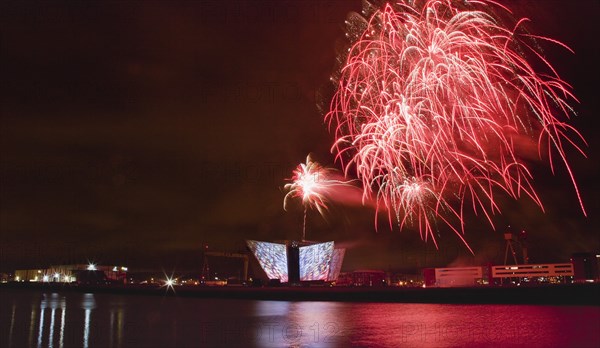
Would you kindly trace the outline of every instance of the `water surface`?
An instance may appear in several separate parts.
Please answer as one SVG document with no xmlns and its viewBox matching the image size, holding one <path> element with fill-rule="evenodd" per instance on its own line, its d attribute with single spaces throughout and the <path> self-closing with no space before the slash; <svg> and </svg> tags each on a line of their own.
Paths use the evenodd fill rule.
<svg viewBox="0 0 600 348">
<path fill-rule="evenodd" d="M 17 291 L 8 290 L 0 293 L 0 347 L 283 347 L 451 347 L 462 346 L 485 347 L 600 347 L 600 307 L 586 306 L 476 305 L 277 301 L 211 299 L 65 292 Z"/>
</svg>

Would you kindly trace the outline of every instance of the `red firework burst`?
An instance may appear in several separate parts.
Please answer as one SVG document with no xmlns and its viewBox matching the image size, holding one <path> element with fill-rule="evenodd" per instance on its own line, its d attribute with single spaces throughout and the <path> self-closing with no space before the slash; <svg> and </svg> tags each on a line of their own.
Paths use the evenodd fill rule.
<svg viewBox="0 0 600 348">
<path fill-rule="evenodd" d="M 532 185 L 533 179 L 526 162 L 528 143 L 537 143 L 539 158 L 546 152 L 553 171 L 554 156 L 558 156 L 571 177 L 581 208 L 585 212 L 572 172 L 568 164 L 563 145 L 568 142 L 583 154 L 578 142 L 585 142 L 579 133 L 566 122 L 573 112 L 567 101 L 576 100 L 569 85 L 562 80 L 551 65 L 529 42 L 534 39 L 554 42 L 568 49 L 564 44 L 548 38 L 520 33 L 520 28 L 525 19 L 519 20 L 513 29 L 504 28 L 493 16 L 492 8 L 502 11 L 508 10 L 490 1 L 467 1 L 466 8 L 459 8 L 450 0 L 429 0 L 411 6 L 409 1 L 386 5 L 372 14 L 350 49 L 340 75 L 329 113 L 324 117 L 337 137 L 333 147 L 347 174 L 352 167 L 363 184 L 363 198 L 375 198 L 378 209 L 386 208 L 390 218 L 396 217 L 401 229 L 407 222 L 416 225 L 425 241 L 430 236 L 436 244 L 432 226 L 432 220 L 440 219 L 450 226 L 464 242 L 460 231 L 464 232 L 464 213 L 467 206 L 476 213 L 483 212 L 492 226 L 491 215 L 500 211 L 493 194 L 499 189 L 515 199 L 524 193 L 543 209 L 542 204 Z M 536 72 L 521 52 L 529 51 L 548 67 L 550 75 Z"/>
</svg>

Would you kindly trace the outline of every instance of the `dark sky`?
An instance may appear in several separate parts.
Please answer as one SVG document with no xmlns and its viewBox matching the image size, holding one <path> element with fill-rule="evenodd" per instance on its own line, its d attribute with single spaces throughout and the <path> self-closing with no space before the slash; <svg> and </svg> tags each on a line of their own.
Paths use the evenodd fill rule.
<svg viewBox="0 0 600 348">
<path fill-rule="evenodd" d="M 311 151 L 319 162 L 337 167 L 329 151 L 332 141 L 317 105 L 327 94 L 338 50 L 345 46 L 343 23 L 348 11 L 361 11 L 360 1 L 260 1 L 256 2 L 190 1 L 58 2 L 4 1 L 0 4 L 0 102 L 2 107 L 0 137 L 0 269 L 58 262 L 69 262 L 87 258 L 103 263 L 123 262 L 133 265 L 196 267 L 201 246 L 207 244 L 214 250 L 237 250 L 243 248 L 243 239 L 292 239 L 301 236 L 302 210 L 282 211 L 283 187 L 292 170 Z M 565 262 L 573 251 L 599 251 L 598 126 L 598 25 L 599 1 L 589 0 L 573 1 L 508 1 L 517 16 L 531 17 L 530 31 L 560 40 L 576 50 L 575 56 L 556 46 L 543 44 L 545 56 L 555 65 L 563 78 L 572 84 L 580 103 L 575 105 L 578 115 L 572 122 L 589 141 L 588 160 L 569 150 L 571 161 L 588 213 L 587 219 L 580 211 L 570 181 L 561 167 L 554 177 L 546 165 L 533 164 L 535 179 L 546 213 L 524 199 L 517 202 L 500 198 L 504 214 L 495 217 L 497 231 L 493 231 L 483 217 L 470 217 L 465 234 L 477 254 L 472 258 L 454 235 L 439 226 L 440 251 L 421 241 L 416 230 L 392 231 L 383 224 L 374 232 L 374 212 L 369 208 L 334 204 L 326 219 L 309 212 L 307 238 L 338 241 L 349 247 L 344 269 L 369 268 L 405 268 L 503 260 L 504 250 L 502 235 L 507 225 L 528 231 L 532 262 Z"/>
</svg>

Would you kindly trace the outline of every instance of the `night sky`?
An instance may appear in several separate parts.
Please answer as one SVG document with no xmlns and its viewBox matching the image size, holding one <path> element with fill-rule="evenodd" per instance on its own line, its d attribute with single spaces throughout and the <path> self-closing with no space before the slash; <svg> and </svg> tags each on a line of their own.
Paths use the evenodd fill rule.
<svg viewBox="0 0 600 348">
<path fill-rule="evenodd" d="M 51 263 L 91 260 L 101 263 L 123 263 L 136 267 L 196 267 L 200 262 L 200 249 L 207 243 L 212 250 L 243 250 L 245 239 L 275 240 L 300 238 L 302 231 L 302 209 L 282 210 L 283 186 L 293 170 L 311 151 L 318 162 L 339 168 L 329 150 L 333 140 L 324 123 L 319 104 L 327 103 L 332 90 L 330 80 L 338 54 L 345 46 L 344 19 L 350 11 L 361 12 L 361 1 L 246 1 L 43 2 L 3 1 L 0 5 L 0 127 L 0 270 L 39 266 Z M 599 195 L 598 74 L 598 1 L 507 1 L 517 17 L 530 17 L 530 32 L 558 39 L 574 49 L 575 55 L 557 46 L 543 43 L 544 53 L 565 80 L 572 84 L 580 103 L 574 105 L 578 115 L 572 122 L 589 142 L 586 159 L 569 149 L 570 160 L 589 216 L 584 218 L 569 179 L 561 165 L 554 177 L 546 163 L 532 163 L 535 186 L 545 206 L 545 214 L 529 200 L 499 199 L 504 214 L 495 216 L 496 232 L 482 216 L 469 216 L 465 237 L 476 252 L 473 257 L 452 233 L 439 224 L 440 250 L 420 239 L 417 230 L 392 230 L 383 222 L 375 232 L 373 209 L 336 202 L 324 219 L 315 210 L 308 213 L 307 239 L 336 241 L 348 247 L 344 270 L 363 268 L 396 269 L 504 261 L 503 233 L 508 225 L 528 231 L 530 262 L 565 262 L 573 252 L 600 250 L 598 231 Z"/>
</svg>

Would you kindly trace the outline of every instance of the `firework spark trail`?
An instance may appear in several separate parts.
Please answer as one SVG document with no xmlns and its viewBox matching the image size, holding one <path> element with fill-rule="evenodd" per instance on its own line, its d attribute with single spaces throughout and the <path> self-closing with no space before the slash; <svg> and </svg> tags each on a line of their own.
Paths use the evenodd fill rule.
<svg viewBox="0 0 600 348">
<path fill-rule="evenodd" d="M 512 30 L 506 29 L 485 10 L 494 6 L 509 10 L 491 1 L 471 1 L 469 10 L 462 10 L 454 6 L 452 0 L 428 0 L 414 7 L 405 1 L 376 10 L 349 50 L 345 64 L 341 69 L 337 89 L 325 118 L 337 139 L 332 148 L 347 174 L 353 167 L 363 186 L 363 199 L 376 198 L 378 209 L 387 209 L 391 223 L 393 214 L 401 228 L 408 222 L 417 225 L 423 239 L 432 238 L 435 244 L 432 221 L 439 218 L 446 223 L 462 238 L 460 231 L 452 226 L 452 220 L 458 220 L 463 234 L 465 209 L 469 206 L 476 213 L 482 212 L 493 227 L 491 215 L 499 211 L 494 192 L 499 189 L 515 199 L 525 194 L 543 209 L 542 203 L 533 187 L 533 178 L 523 159 L 525 154 L 522 139 L 537 142 L 540 159 L 545 146 L 551 167 L 554 172 L 554 155 L 558 155 L 569 173 L 584 215 L 585 210 L 562 145 L 567 142 L 583 154 L 578 142 L 585 142 L 580 134 L 565 122 L 573 112 L 567 101 L 576 100 L 569 85 L 562 80 L 548 61 L 523 39 L 534 38 L 565 45 L 555 40 L 528 34 L 520 35 L 518 29 L 526 19 L 521 19 Z M 527 48 L 549 68 L 553 75 L 538 74 L 519 51 Z"/>
</svg>

